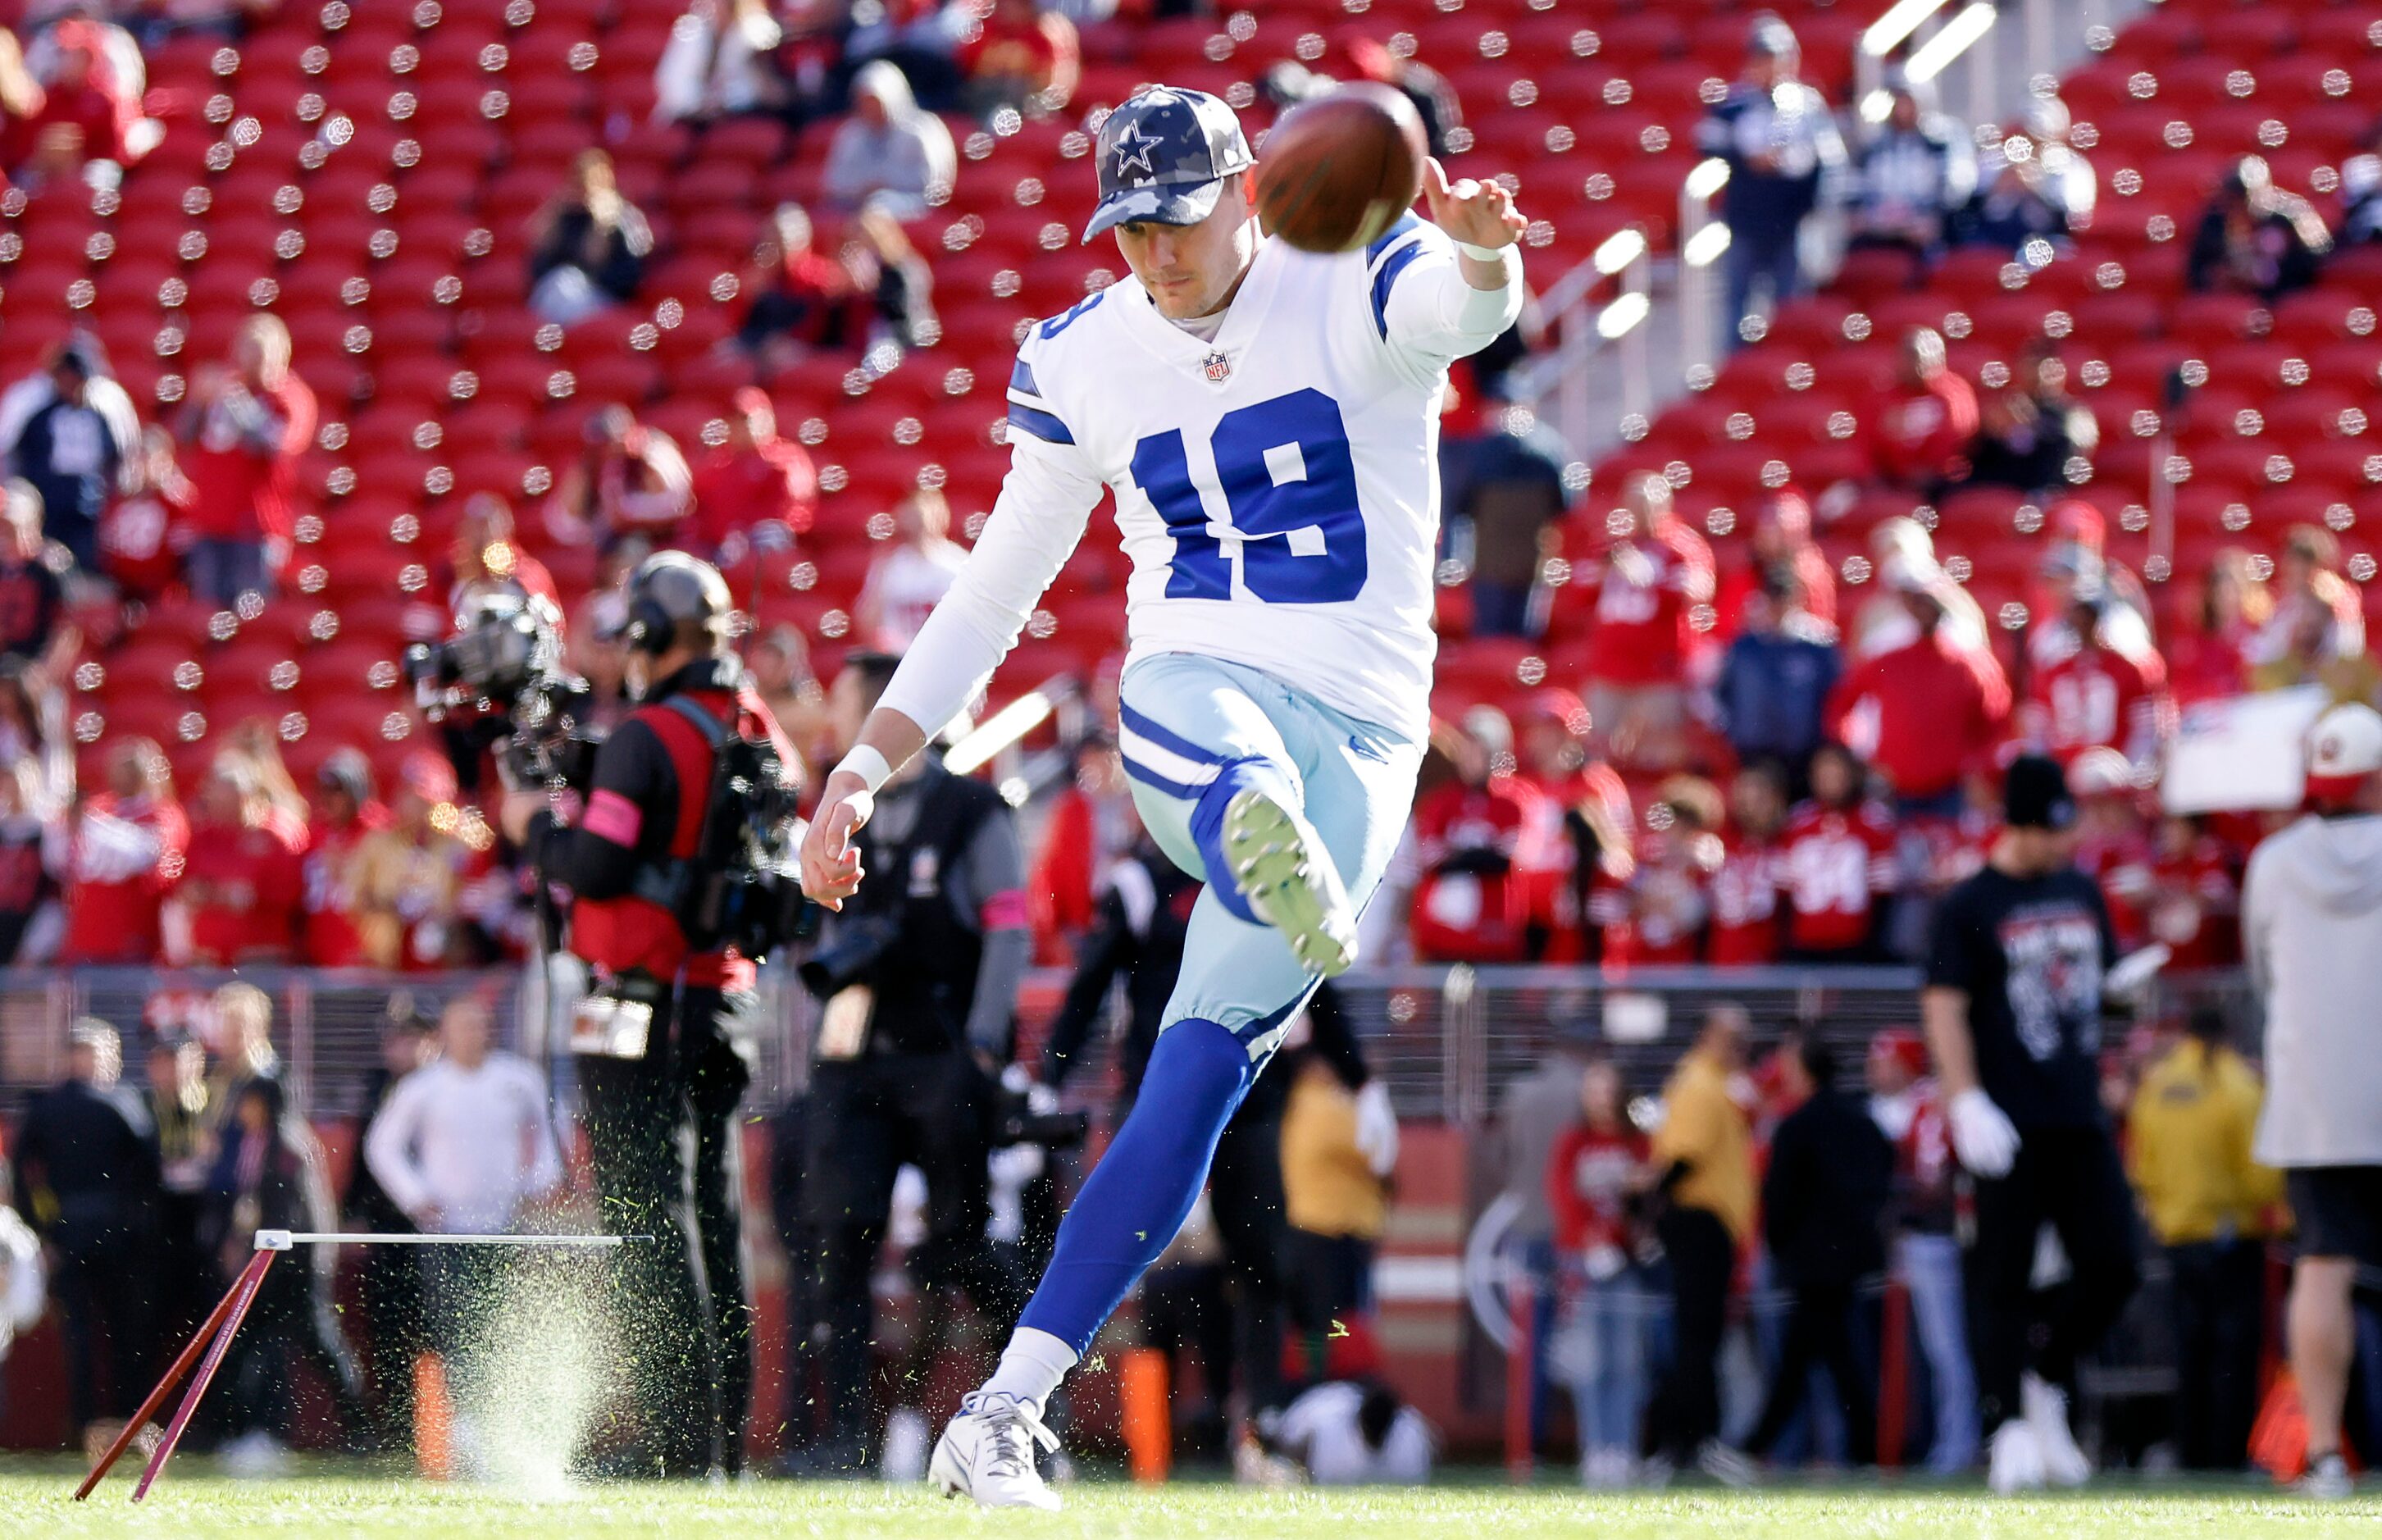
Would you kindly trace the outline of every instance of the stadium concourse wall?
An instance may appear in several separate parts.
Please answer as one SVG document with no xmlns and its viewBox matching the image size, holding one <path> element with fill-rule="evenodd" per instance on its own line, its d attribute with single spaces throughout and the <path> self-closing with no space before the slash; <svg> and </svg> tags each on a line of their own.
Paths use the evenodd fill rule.
<svg viewBox="0 0 2382 1540">
<path fill-rule="evenodd" d="M 1918 974 L 1907 968 L 1675 968 L 1608 973 L 1592 967 L 1453 966 L 1358 970 L 1338 986 L 1405 1125 L 1394 1201 L 1377 1273 L 1380 1339 L 1390 1378 L 1464 1448 L 1494 1448 L 1504 1411 L 1504 1352 L 1482 1318 L 1500 1308 L 1499 1279 L 1484 1278 L 1480 1221 L 1509 1177 L 1491 1128 L 1500 1098 L 1560 1041 L 1602 1043 L 1620 1065 L 1632 1095 L 1653 1096 L 1711 1004 L 1741 1004 L 1753 1016 L 1757 1048 L 1792 1026 L 1816 1029 L 1839 1044 L 1852 1066 L 1876 1029 L 1916 1024 Z M 365 1077 L 378 1060 L 377 1034 L 398 995 L 430 1016 L 455 994 L 484 990 L 493 1000 L 505 1042 L 547 1066 L 566 1114 L 575 1103 L 568 1053 L 548 1053 L 536 996 L 522 970 L 390 974 L 261 967 L 239 970 L 0 969 L 0 1152 L 31 1095 L 63 1074 L 68 1025 L 80 1016 L 100 1016 L 128 1035 L 128 1075 L 141 1074 L 130 1041 L 143 1029 L 183 1029 L 209 1041 L 208 996 L 234 976 L 264 988 L 275 1004 L 274 1038 L 292 1099 L 321 1137 L 337 1192 L 353 1159 Z M 783 1353 L 785 1259 L 777 1243 L 767 1187 L 768 1115 L 802 1088 L 813 1004 L 788 975 L 769 970 L 743 1133 L 748 1268 L 758 1312 L 755 1449 L 773 1451 Z M 0 1448 L 66 1448 L 63 1363 L 54 1323 L 44 1322 L 0 1366 Z M 2238 972 L 2163 979 L 2143 1014 L 2171 1016 L 2199 1003 L 2222 1006 L 2246 1046 L 2255 1043 L 2255 1002 Z M 1068 981 L 1064 970 L 1037 970 L 1020 995 L 1020 1059 L 1032 1064 Z M 1079 1388 L 1078 1426 L 1094 1435 L 1114 1428 L 1111 1375 L 1091 1375 Z M 1115 1090 L 1108 1068 L 1071 1085 L 1070 1097 L 1104 1113 Z M 578 1185 L 585 1187 L 583 1140 L 567 1140 Z M 899 1270 L 880 1275 L 880 1287 L 901 1288 Z M 888 1324 L 907 1319 L 906 1302 L 896 1301 Z M 352 1306 L 352 1278 L 342 1275 L 341 1298 Z"/>
</svg>

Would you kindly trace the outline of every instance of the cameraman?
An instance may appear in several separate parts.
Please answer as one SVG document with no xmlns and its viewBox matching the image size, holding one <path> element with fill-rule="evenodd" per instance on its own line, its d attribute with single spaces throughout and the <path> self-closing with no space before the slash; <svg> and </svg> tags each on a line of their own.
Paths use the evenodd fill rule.
<svg viewBox="0 0 2382 1540">
<path fill-rule="evenodd" d="M 739 1471 L 751 1379 L 749 1312 L 742 1280 L 733 1116 L 749 1079 L 740 1029 L 752 1011 L 755 966 L 731 947 L 699 952 L 690 946 L 676 906 L 704 837 L 716 748 L 729 732 L 748 741 L 777 740 L 782 763 L 796 762 L 728 647 L 729 590 L 716 569 L 681 552 L 659 552 L 630 577 L 621 627 L 632 692 L 641 702 L 596 752 L 586 804 L 574 821 L 553 813 L 545 791 L 514 791 L 505 801 L 504 822 L 543 880 L 571 892 L 568 949 L 587 965 L 595 992 L 580 1005 L 571 1039 L 604 1219 L 619 1232 L 655 1238 L 619 1252 L 623 1337 L 645 1424 L 640 1471 L 679 1476 Z"/>
<path fill-rule="evenodd" d="M 933 754 L 922 755 L 885 784 L 856 843 L 864 869 L 892 876 L 865 887 L 832 916 L 803 979 L 823 1003 L 807 1115 L 806 1220 L 817 1241 L 814 1338 L 822 1342 L 829 1435 L 807 1452 L 814 1473 L 854 1472 L 866 1462 L 860 1430 L 873 1422 L 866 1403 L 874 1302 L 871 1275 L 885 1232 L 896 1172 L 904 1163 L 919 1167 L 928 1186 L 927 1238 L 912 1254 L 912 1273 L 926 1296 L 961 1286 L 997 1335 L 1009 1331 L 1025 1300 L 1024 1279 L 988 1238 L 990 1142 L 996 1073 L 1011 1053 L 1014 1001 L 1031 952 L 1022 845 L 1013 812 L 989 784 L 950 773 Z M 894 673 L 896 656 L 865 651 L 847 656 L 829 697 L 838 733 L 848 745 Z"/>
</svg>

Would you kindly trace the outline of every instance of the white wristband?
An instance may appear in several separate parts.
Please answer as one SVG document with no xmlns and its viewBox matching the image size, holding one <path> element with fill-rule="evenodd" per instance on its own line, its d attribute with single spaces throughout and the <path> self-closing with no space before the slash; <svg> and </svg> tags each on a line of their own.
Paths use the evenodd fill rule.
<svg viewBox="0 0 2382 1540">
<path fill-rule="evenodd" d="M 837 766 L 836 773 L 849 772 L 860 777 L 872 796 L 891 775 L 892 768 L 882 753 L 872 746 L 864 744 L 855 745 Z"/>
<path fill-rule="evenodd" d="M 1480 246 L 1459 240 L 1455 243 L 1458 251 L 1465 255 L 1480 262 L 1501 265 L 1505 261 L 1507 253 L 1514 249 L 1511 244 L 1493 248 Z"/>
</svg>

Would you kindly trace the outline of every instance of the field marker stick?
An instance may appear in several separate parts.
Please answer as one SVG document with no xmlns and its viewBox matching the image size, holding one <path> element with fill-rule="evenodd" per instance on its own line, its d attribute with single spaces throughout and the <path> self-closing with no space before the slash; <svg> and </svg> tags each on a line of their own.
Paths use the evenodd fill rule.
<svg viewBox="0 0 2382 1540">
<path fill-rule="evenodd" d="M 178 1445 L 203 1395 L 220 1365 L 276 1253 L 271 1250 L 258 1250 L 242 1273 L 227 1315 L 157 1448 L 153 1454 L 131 1499 L 140 1503 Z"/>
<path fill-rule="evenodd" d="M 77 1490 L 74 1499 L 82 1501 L 94 1489 L 185 1375 L 217 1333 L 241 1286 L 237 1279 L 215 1306 L 208 1317 Z"/>
<path fill-rule="evenodd" d="M 583 1235 L 445 1234 L 298 1232 L 263 1228 L 255 1233 L 254 1247 L 260 1252 L 287 1251 L 301 1244 L 368 1245 L 463 1245 L 606 1249 L 616 1248 L 632 1240 L 645 1243 L 654 1238 L 645 1236 Z"/>
</svg>

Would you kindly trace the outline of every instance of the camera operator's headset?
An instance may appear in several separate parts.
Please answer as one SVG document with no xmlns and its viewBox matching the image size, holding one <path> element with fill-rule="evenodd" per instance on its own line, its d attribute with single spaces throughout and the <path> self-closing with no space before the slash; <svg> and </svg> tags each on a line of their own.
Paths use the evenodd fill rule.
<svg viewBox="0 0 2382 1540">
<path fill-rule="evenodd" d="M 628 612 L 620 637 L 632 651 L 657 658 L 669 650 L 682 623 L 700 621 L 716 626 L 724 622 L 730 606 L 726 582 L 714 567 L 681 551 L 663 551 L 649 557 L 633 573 L 628 593 Z"/>
</svg>

